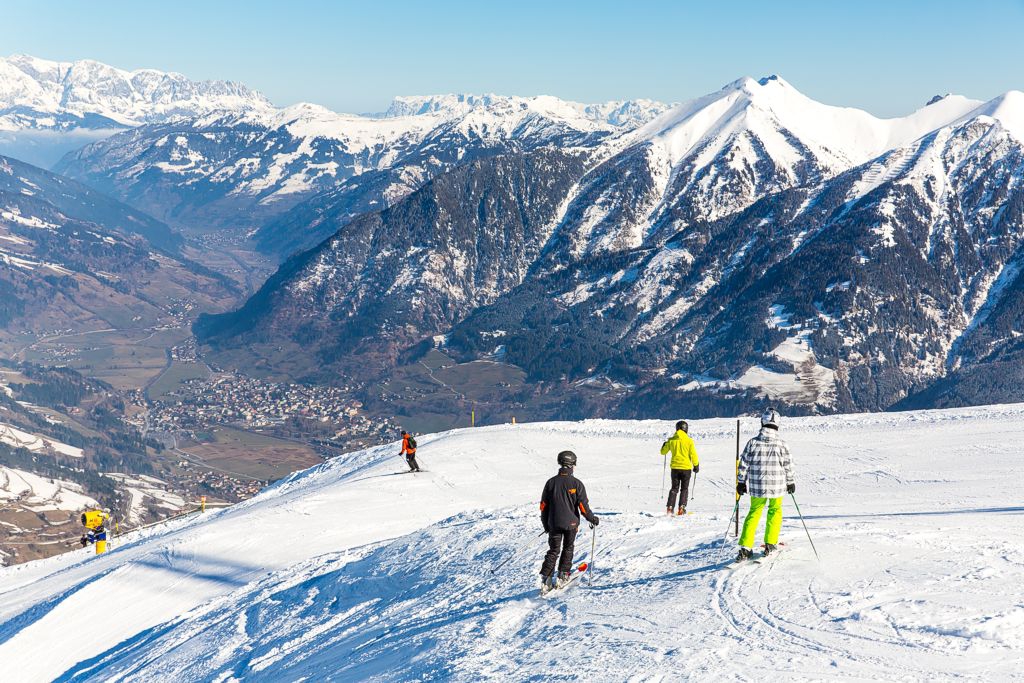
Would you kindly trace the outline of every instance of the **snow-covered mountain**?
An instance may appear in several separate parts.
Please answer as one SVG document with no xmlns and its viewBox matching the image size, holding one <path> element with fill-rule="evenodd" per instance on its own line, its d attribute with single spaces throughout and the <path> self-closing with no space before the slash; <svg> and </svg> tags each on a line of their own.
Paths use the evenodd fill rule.
<svg viewBox="0 0 1024 683">
<path fill-rule="evenodd" d="M 273 107 L 266 98 L 240 84 L 227 81 L 192 81 L 180 74 L 147 69 L 127 71 L 94 61 L 57 62 L 24 55 L 16 55 L 0 60 L 0 129 L 15 130 L 24 128 L 59 129 L 76 125 L 86 127 L 124 127 L 163 121 L 176 116 L 196 116 L 218 111 L 268 110 Z"/>
<path fill-rule="evenodd" d="M 568 210 L 557 260 L 637 247 L 654 239 L 662 242 L 677 231 L 738 212 L 762 197 L 796 186 L 818 183 L 919 137 L 966 114 L 982 103 L 955 96 L 945 97 L 904 118 L 879 119 L 861 110 L 824 105 L 807 97 L 776 75 L 756 81 L 747 77 L 725 86 L 719 91 L 678 106 L 610 144 L 623 149 L 596 167 L 583 179 Z"/>
<path fill-rule="evenodd" d="M 735 554 L 734 539 L 722 539 L 733 513 L 735 420 L 690 421 L 702 462 L 685 519 L 662 517 L 660 445 L 672 422 L 536 423 L 462 430 L 419 438 L 426 473 L 407 475 L 394 443 L 346 455 L 280 482 L 257 497 L 222 511 L 198 514 L 117 538 L 110 553 L 97 557 L 88 549 L 0 570 L 0 659 L 10 682 L 46 680 L 520 680 L 747 679 L 769 672 L 784 680 L 866 680 L 1013 679 L 1024 665 L 1021 568 L 1024 531 L 1011 522 L 1020 512 L 1016 485 L 1024 437 L 1024 407 L 1016 405 L 967 410 L 784 419 L 781 431 L 794 456 L 798 501 L 820 561 L 816 558 L 790 499 L 785 500 L 781 556 L 772 564 L 725 569 Z M 594 572 L 563 593 L 537 597 L 537 575 L 544 548 L 536 506 L 544 481 L 556 473 L 555 454 L 566 447 L 575 450 L 593 508 L 600 517 L 593 558 L 589 528 L 578 538 L 575 563 L 589 562 Z M 743 438 L 754 436 L 757 420 L 743 419 Z"/>
<path fill-rule="evenodd" d="M 0 338 L 7 342 L 50 334 L 55 330 L 78 332 L 122 326 L 150 324 L 167 317 L 163 307 L 172 299 L 197 301 L 208 307 L 232 293 L 223 279 L 180 255 L 181 238 L 164 224 L 79 183 L 13 159 L 0 156 Z"/>
<path fill-rule="evenodd" d="M 995 310 L 1017 311 L 1013 283 L 1024 220 L 1020 93 L 1009 93 L 986 104 L 947 96 L 902 119 L 880 120 L 858 111 L 819 106 L 775 78 L 739 81 L 698 103 L 684 104 L 638 130 L 607 138 L 585 155 L 546 151 L 510 154 L 445 173 L 387 211 L 354 219 L 316 249 L 289 261 L 242 310 L 227 316 L 202 320 L 198 329 L 218 350 L 243 348 L 258 355 L 254 343 L 326 344 L 323 355 L 309 357 L 310 371 L 346 357 L 359 367 L 352 350 L 398 348 L 434 335 L 452 333 L 450 348 L 469 357 L 494 352 L 493 334 L 499 329 L 506 360 L 522 367 L 536 380 L 581 380 L 596 372 L 637 387 L 628 403 L 612 408 L 630 415 L 674 405 L 703 412 L 760 394 L 815 410 L 882 409 L 923 389 L 968 361 L 980 361 L 1019 328 L 1000 314 L 998 333 L 984 324 Z M 984 350 L 966 343 L 987 335 Z M 1001 399 L 1020 398 L 1011 387 Z"/>
<path fill-rule="evenodd" d="M 993 362 L 1024 326 L 1015 290 L 1024 224 L 1024 142 L 1011 131 L 1024 120 L 1024 108 L 1014 109 L 1017 92 L 980 106 L 920 138 L 827 180 L 770 194 L 742 210 L 714 221 L 696 221 L 616 256 L 563 261 L 569 266 L 511 294 L 457 326 L 455 339 L 470 339 L 468 347 L 483 350 L 490 330 L 527 330 L 525 313 L 543 299 L 558 301 L 557 313 L 541 330 L 511 333 L 502 340 L 515 363 L 559 374 L 567 369 L 557 359 L 530 350 L 551 348 L 550 327 L 586 330 L 596 350 L 584 355 L 583 367 L 618 367 L 622 380 L 642 385 L 626 414 L 641 414 L 655 406 L 713 410 L 749 389 L 772 400 L 836 410 L 887 408 L 963 366 Z M 988 393 L 976 388 L 964 403 L 1021 398 L 1020 384 L 1005 380 L 990 386 Z"/>
<path fill-rule="evenodd" d="M 697 221 L 711 220 L 738 211 L 764 196 L 791 187 L 826 179 L 916 138 L 967 113 L 982 103 L 955 96 L 941 98 L 909 116 L 884 120 L 859 110 L 827 106 L 809 99 L 775 75 L 761 80 L 741 79 L 712 94 L 672 108 L 651 119 L 658 107 L 646 106 L 615 134 L 584 141 L 591 169 L 574 190 L 559 237 L 559 249 L 552 252 L 554 267 L 588 253 L 616 251 L 640 246 L 656 231 L 667 235 Z M 359 214 L 386 206 L 432 175 L 421 172 L 421 162 L 393 166 L 385 175 L 358 177 L 304 203 L 260 229 L 257 235 L 264 247 L 284 251 L 313 246 Z M 429 149 L 463 149 L 473 130 L 487 130 L 478 120 L 499 111 L 555 114 L 568 121 L 583 111 L 607 123 L 622 106 L 612 102 L 604 109 L 562 102 L 549 98 L 473 98 L 450 96 L 438 98 L 403 98 L 388 112 L 423 115 L 439 111 L 477 114 L 460 121 L 453 134 L 430 136 Z M 525 125 L 508 112 L 503 116 L 507 129 Z M 549 134 L 542 142 L 566 147 L 565 141 Z M 585 129 L 585 123 L 577 119 L 574 129 Z M 298 243 L 295 236 L 305 234 L 310 237 Z"/>
<path fill-rule="evenodd" d="M 240 227 L 251 230 L 270 220 L 256 235 L 263 248 L 285 254 L 317 244 L 357 214 L 388 206 L 441 172 L 480 157 L 547 146 L 587 149 L 610 135 L 651 119 L 668 106 L 647 101 L 584 105 L 547 97 L 449 95 L 419 98 L 399 98 L 384 115 L 361 116 L 338 114 L 317 105 L 301 104 L 281 110 L 258 110 L 175 121 L 169 124 L 140 127 L 89 146 L 66 157 L 55 169 L 145 209 L 182 228 Z M 322 192 L 328 193 L 279 222 L 272 220 L 296 204 Z"/>
<path fill-rule="evenodd" d="M 498 95 L 448 94 L 421 96 L 397 96 L 384 113 L 371 116 L 390 118 L 433 114 L 448 119 L 462 117 L 474 111 L 488 111 L 495 113 L 502 109 L 531 113 L 544 113 L 550 118 L 569 120 L 574 119 L 588 119 L 601 126 L 606 124 L 627 129 L 643 125 L 671 107 L 663 103 L 645 99 L 614 101 L 596 104 L 583 104 L 548 96 L 523 97 Z"/>
<path fill-rule="evenodd" d="M 196 117 L 219 111 L 269 110 L 273 106 L 263 96 L 239 84 L 226 81 L 192 81 L 179 74 L 147 69 L 127 71 L 94 61 L 56 62 L 23 54 L 0 59 L 0 152 L 34 163 L 51 164 L 70 149 L 113 134 L 119 130 L 144 124 L 163 122 L 176 117 Z"/>
</svg>

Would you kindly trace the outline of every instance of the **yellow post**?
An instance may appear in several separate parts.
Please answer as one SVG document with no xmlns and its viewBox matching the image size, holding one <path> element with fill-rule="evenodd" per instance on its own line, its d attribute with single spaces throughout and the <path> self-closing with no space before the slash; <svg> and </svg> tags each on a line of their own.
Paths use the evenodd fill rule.
<svg viewBox="0 0 1024 683">
<path fill-rule="evenodd" d="M 516 424 L 516 419 L 513 415 L 511 421 L 512 426 Z"/>
<path fill-rule="evenodd" d="M 471 410 L 471 427 L 475 427 L 475 410 Z"/>
<path fill-rule="evenodd" d="M 95 542 L 96 550 L 97 555 L 105 553 L 107 549 L 107 542 L 104 540 L 98 540 Z"/>
<path fill-rule="evenodd" d="M 201 512 L 205 512 L 206 502 L 206 496 L 204 495 L 200 497 L 200 510 Z"/>
</svg>

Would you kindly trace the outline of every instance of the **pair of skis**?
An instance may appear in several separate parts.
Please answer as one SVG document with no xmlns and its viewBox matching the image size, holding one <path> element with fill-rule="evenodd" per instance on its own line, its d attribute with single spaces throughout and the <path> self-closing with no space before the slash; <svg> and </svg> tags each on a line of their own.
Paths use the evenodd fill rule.
<svg viewBox="0 0 1024 683">
<path fill-rule="evenodd" d="M 559 584 L 545 584 L 541 587 L 540 594 L 543 597 L 551 593 L 564 590 L 572 585 L 585 573 L 591 574 L 587 582 L 593 584 L 593 565 L 596 555 L 596 526 L 591 524 L 592 536 L 592 542 L 590 554 L 587 562 L 580 562 L 572 571 L 568 579 Z"/>
<path fill-rule="evenodd" d="M 553 584 L 547 583 L 541 587 L 540 594 L 543 597 L 565 590 L 575 583 L 583 574 L 587 572 L 589 565 L 586 561 L 576 566 L 572 571 L 569 578 L 560 584 Z"/>
<path fill-rule="evenodd" d="M 745 560 L 735 560 L 727 565 L 725 569 L 733 570 L 746 565 L 759 565 L 774 562 L 784 551 L 784 544 L 779 544 L 774 551 L 766 555 L 763 551 L 758 555 Z"/>
</svg>

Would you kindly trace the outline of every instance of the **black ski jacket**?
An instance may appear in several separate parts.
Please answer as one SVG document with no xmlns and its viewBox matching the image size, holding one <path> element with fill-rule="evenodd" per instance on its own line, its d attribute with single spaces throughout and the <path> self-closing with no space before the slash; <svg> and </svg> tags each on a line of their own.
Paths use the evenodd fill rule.
<svg viewBox="0 0 1024 683">
<path fill-rule="evenodd" d="M 541 518 L 544 529 L 549 532 L 575 530 L 579 528 L 580 513 L 592 524 L 597 518 L 591 510 L 584 484 L 573 476 L 570 468 L 562 467 L 557 475 L 548 480 L 544 487 L 540 504 Z"/>
</svg>

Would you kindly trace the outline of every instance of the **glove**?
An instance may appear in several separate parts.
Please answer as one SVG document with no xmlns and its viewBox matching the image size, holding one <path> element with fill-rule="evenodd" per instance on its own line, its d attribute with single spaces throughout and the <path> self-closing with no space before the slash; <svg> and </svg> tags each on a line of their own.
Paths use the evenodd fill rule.
<svg viewBox="0 0 1024 683">
<path fill-rule="evenodd" d="M 787 493 L 790 494 L 794 494 L 796 488 L 795 483 L 789 483 L 791 484 L 787 484 Z"/>
<path fill-rule="evenodd" d="M 595 516 L 590 522 L 590 528 L 592 529 L 598 526 L 599 524 L 599 518 Z"/>
<path fill-rule="evenodd" d="M 736 488 L 737 494 L 741 495 L 741 496 L 747 493 L 747 486 L 746 482 L 738 482 Z"/>
<path fill-rule="evenodd" d="M 82 546 L 83 547 L 84 547 L 88 545 L 88 541 L 87 537 L 84 535 L 80 538 L 80 542 Z"/>
<path fill-rule="evenodd" d="M 549 526 L 545 524 L 543 527 L 545 533 L 549 535 L 550 535 L 551 531 Z"/>
<path fill-rule="evenodd" d="M 695 474 L 699 473 L 699 465 L 694 465 L 693 468 L 693 473 Z"/>
</svg>

